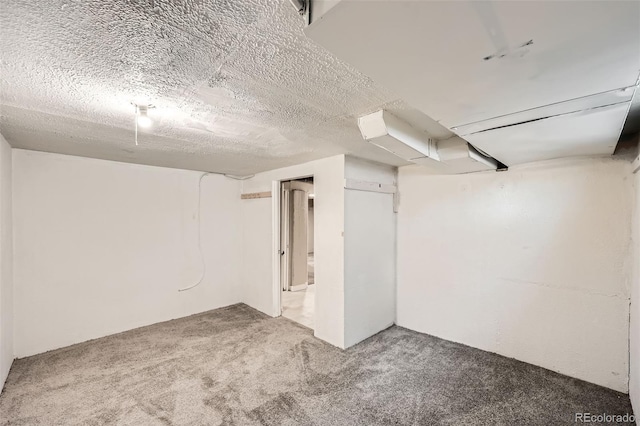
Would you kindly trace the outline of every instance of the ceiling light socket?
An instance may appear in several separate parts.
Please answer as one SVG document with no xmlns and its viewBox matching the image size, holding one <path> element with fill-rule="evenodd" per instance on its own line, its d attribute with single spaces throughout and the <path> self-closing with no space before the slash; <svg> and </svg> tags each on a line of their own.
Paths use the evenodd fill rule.
<svg viewBox="0 0 640 426">
<path fill-rule="evenodd" d="M 140 127 L 147 128 L 151 126 L 152 122 L 151 118 L 148 115 L 148 106 L 144 106 L 140 105 L 137 108 L 137 116 L 138 124 Z"/>
<path fill-rule="evenodd" d="M 145 105 L 132 103 L 136 109 L 136 121 L 138 126 L 143 128 L 147 128 L 151 126 L 153 122 L 151 118 L 148 115 L 148 110 L 154 108 L 154 106 L 149 104 Z"/>
</svg>

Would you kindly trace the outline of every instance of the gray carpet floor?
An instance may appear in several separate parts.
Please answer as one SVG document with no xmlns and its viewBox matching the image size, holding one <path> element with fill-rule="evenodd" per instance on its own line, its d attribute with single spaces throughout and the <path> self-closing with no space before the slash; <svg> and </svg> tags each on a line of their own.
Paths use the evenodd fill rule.
<svg viewBox="0 0 640 426">
<path fill-rule="evenodd" d="M 394 326 L 343 352 L 313 337 L 312 331 L 284 318 L 270 318 L 245 305 L 237 305 L 201 314 L 134 330 L 15 361 L 0 399 L 1 423 L 7 425 L 411 425 L 551 425 L 573 424 L 574 412 L 619 414 L 632 411 L 628 396 L 524 363 Z"/>
</svg>

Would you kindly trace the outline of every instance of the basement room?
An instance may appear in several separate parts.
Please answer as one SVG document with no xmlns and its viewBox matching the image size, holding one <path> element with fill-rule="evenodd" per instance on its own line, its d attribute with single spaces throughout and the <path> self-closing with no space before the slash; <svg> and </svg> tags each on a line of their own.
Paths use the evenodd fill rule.
<svg viewBox="0 0 640 426">
<path fill-rule="evenodd" d="M 640 405 L 640 1 L 220 0 L 1 0 L 0 15 L 0 425 L 507 425 L 638 424 Z"/>
</svg>

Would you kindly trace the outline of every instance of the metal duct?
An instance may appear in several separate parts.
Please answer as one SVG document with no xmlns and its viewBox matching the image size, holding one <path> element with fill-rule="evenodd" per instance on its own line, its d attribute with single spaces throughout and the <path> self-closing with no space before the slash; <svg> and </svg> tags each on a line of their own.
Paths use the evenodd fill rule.
<svg viewBox="0 0 640 426">
<path fill-rule="evenodd" d="M 373 144 L 407 161 L 433 167 L 444 173 L 467 173 L 497 169 L 497 161 L 481 154 L 460 137 L 453 137 L 439 142 L 431 138 L 425 133 L 415 128 L 410 124 L 382 109 L 358 119 L 358 125 L 364 139 Z"/>
</svg>

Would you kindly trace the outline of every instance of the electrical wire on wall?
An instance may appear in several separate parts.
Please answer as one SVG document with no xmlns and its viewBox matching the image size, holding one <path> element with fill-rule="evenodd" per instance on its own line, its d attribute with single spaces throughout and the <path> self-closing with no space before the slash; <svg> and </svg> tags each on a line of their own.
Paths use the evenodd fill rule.
<svg viewBox="0 0 640 426">
<path fill-rule="evenodd" d="M 205 176 L 218 173 L 207 172 L 200 175 L 198 182 L 198 188 L 197 209 L 196 213 L 197 229 L 197 243 L 201 265 L 201 274 L 198 280 L 193 285 L 178 289 L 178 292 L 186 291 L 194 288 L 203 282 L 206 272 L 206 265 L 202 248 L 201 239 L 201 214 L 202 180 Z M 245 180 L 253 177 L 255 175 L 237 176 L 239 175 L 224 174 L 225 177 L 236 180 Z"/>
<path fill-rule="evenodd" d="M 197 226 L 197 244 L 200 258 L 201 266 L 201 274 L 198 280 L 193 284 L 189 286 L 182 288 L 178 289 L 179 292 L 186 291 L 196 287 L 202 282 L 205 276 L 206 272 L 206 264 L 204 258 L 201 241 L 201 194 L 202 180 L 206 175 L 212 174 L 207 172 L 202 174 L 199 178 L 198 183 L 198 196 L 196 216 Z"/>
</svg>

